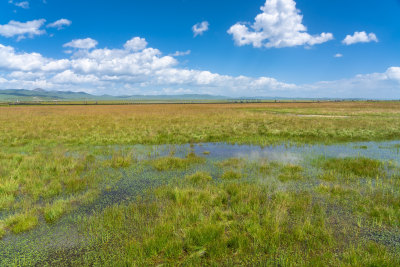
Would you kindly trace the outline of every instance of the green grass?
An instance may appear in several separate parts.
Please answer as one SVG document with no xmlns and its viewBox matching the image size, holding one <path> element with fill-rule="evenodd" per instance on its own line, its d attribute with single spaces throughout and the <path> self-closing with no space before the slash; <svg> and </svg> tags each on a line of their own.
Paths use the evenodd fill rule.
<svg viewBox="0 0 400 267">
<path fill-rule="evenodd" d="M 239 169 L 244 167 L 245 163 L 243 159 L 237 158 L 230 158 L 218 163 L 217 165 L 222 168 L 232 168 Z"/>
<path fill-rule="evenodd" d="M 13 233 L 17 234 L 31 229 L 35 227 L 38 223 L 38 219 L 36 215 L 32 212 L 25 212 L 23 213 L 17 214 L 10 217 L 5 220 L 5 223 L 8 229 L 9 228 Z"/>
<path fill-rule="evenodd" d="M 390 249 L 373 241 L 363 242 L 356 237 L 350 240 L 340 238 L 340 229 L 329 222 L 337 215 L 328 215 L 324 204 L 315 200 L 312 193 L 306 191 L 284 192 L 256 184 L 250 184 L 246 182 L 193 184 L 191 179 L 184 179 L 182 183 L 158 188 L 147 195 L 139 202 L 126 205 L 117 205 L 107 208 L 104 212 L 86 220 L 83 230 L 90 236 L 95 236 L 95 249 L 78 258 L 76 262 L 82 265 L 89 265 L 95 262 L 105 265 L 113 264 L 118 266 L 153 265 L 163 264 L 170 265 L 246 265 L 257 264 L 310 265 L 322 266 L 326 265 L 395 266 L 400 262 Z M 111 238 L 104 240 L 105 235 Z"/>
<path fill-rule="evenodd" d="M 235 180 L 240 179 L 242 178 L 242 174 L 238 172 L 231 170 L 224 172 L 221 177 L 221 179 L 226 180 Z"/>
<path fill-rule="evenodd" d="M 78 202 L 82 204 L 94 200 L 94 196 L 93 192 L 97 192 L 102 185 L 116 175 L 112 173 L 109 177 L 105 176 L 104 164 L 91 155 L 85 153 L 81 153 L 74 156 L 68 155 L 66 151 L 60 147 L 56 147 L 43 151 L 41 147 L 32 151 L 20 153 L 8 153 L 0 152 L 0 171 L 2 175 L 0 181 L 0 211 L 9 217 L 5 221 L 7 228 L 16 233 L 27 231 L 38 225 L 38 218 L 43 216 L 47 222 L 54 222 L 62 216 L 72 210 Z M 59 201 L 59 199 L 65 199 L 65 201 Z"/>
<path fill-rule="evenodd" d="M 2 221 L 0 221 L 0 240 L 6 233 L 6 227 L 4 222 Z"/>
<path fill-rule="evenodd" d="M 87 223 L 88 230 L 108 229 L 116 239 L 124 242 L 110 245 L 114 249 L 116 245 L 120 253 L 112 257 L 107 256 L 111 247 L 105 244 L 97 247 L 99 258 L 105 259 L 104 264 L 108 264 L 107 258 L 112 258 L 116 265 L 151 265 L 163 263 L 186 264 L 225 264 L 229 263 L 244 264 L 248 260 L 255 262 L 261 254 L 267 262 L 283 260 L 291 253 L 302 251 L 302 258 L 299 253 L 293 259 L 300 264 L 323 257 L 326 249 L 332 246 L 332 235 L 325 226 L 322 218 L 323 212 L 320 208 L 312 205 L 310 196 L 306 194 L 278 193 L 268 192 L 258 186 L 243 184 L 230 184 L 218 186 L 210 185 L 202 189 L 184 186 L 177 188 L 161 188 L 156 191 L 157 200 L 148 204 L 140 205 L 117 206 L 107 209 L 103 215 L 90 219 Z M 315 251 L 311 253 L 301 249 L 307 242 L 311 242 Z M 304 210 L 313 210 L 307 218 L 302 216 Z M 286 212 L 293 214 L 293 219 L 285 216 Z M 131 235 L 132 239 L 126 240 L 123 236 Z M 90 255 L 84 256 L 92 260 L 95 255 Z M 135 226 L 131 228 L 127 225 L 128 221 Z M 145 223 L 151 218 L 152 224 Z"/>
<path fill-rule="evenodd" d="M 400 264 L 398 254 L 389 244 L 397 245 L 391 239 L 375 240 L 365 233 L 380 233 L 386 230 L 393 235 L 400 225 L 399 179 L 394 176 L 370 177 L 365 183 L 362 176 L 343 181 L 336 168 L 343 165 L 340 158 L 334 159 L 341 163 L 333 166 L 333 159 L 328 160 L 330 168 L 320 168 L 315 176 L 305 175 L 305 166 L 272 162 L 262 158 L 256 162 L 240 160 L 236 158 L 213 162 L 189 153 L 184 159 L 173 156 L 162 157 L 157 160 L 176 159 L 184 164 L 166 168 L 175 172 L 178 177 L 163 185 L 151 188 L 129 201 L 110 205 L 104 209 L 75 219 L 85 242 L 74 248 L 73 253 L 68 250 L 45 251 L 42 260 L 31 258 L 32 264 L 54 264 L 58 262 L 68 265 L 80 266 L 103 265 L 126 266 L 161 265 L 249 265 L 277 264 L 302 266 L 311 264 L 317 266 L 380 265 L 395 266 Z M 34 228 L 41 214 L 50 227 L 63 216 L 85 203 L 89 203 L 98 197 L 100 190 L 90 189 L 68 197 L 59 197 L 42 206 L 36 204 L 36 211 L 24 212 L 5 219 L 3 226 L 3 236 L 9 232 L 18 233 Z M 154 179 L 161 175 L 165 168 L 156 169 L 154 165 L 157 159 L 135 162 L 153 173 Z M 326 163 L 320 157 L 308 163 L 310 167 Z M 332 176 L 337 175 L 336 179 L 323 179 L 323 173 Z M 358 170 L 358 160 L 348 162 Z M 118 170 L 108 166 L 111 172 Z M 92 166 L 99 166 L 91 161 Z"/>
<path fill-rule="evenodd" d="M 204 105 L 182 105 L 38 107 L 0 107 L 0 114 L 0 134 L 0 239 L 0 248 L 4 253 L 0 260 L 0 265 L 11 266 L 27 265 L 118 266 L 178 265 L 197 266 L 241 265 L 316 266 L 399 266 L 400 190 L 399 168 L 385 162 L 361 157 L 351 158 L 318 158 L 309 163 L 307 157 L 299 165 L 242 158 L 214 159 L 218 154 L 204 152 L 205 158 L 194 154 L 194 145 L 184 158 L 173 154 L 159 158 L 158 146 L 152 151 L 137 152 L 132 145 L 193 144 L 199 142 L 221 142 L 256 145 L 326 143 L 398 139 L 400 131 L 400 105 L 396 103 L 364 103 L 359 103 Z M 64 239 L 47 245 L 60 234 L 59 229 L 65 230 Z M 36 226 L 50 241 L 32 231 Z M 314 115 L 318 114 L 326 117 L 298 117 L 299 114 Z M 369 150 L 370 147 L 359 146 L 355 149 Z M 139 156 L 151 157 L 142 161 Z M 341 119 L 333 116 L 349 116 Z M 136 193 L 128 193 L 134 187 Z"/>
<path fill-rule="evenodd" d="M 331 171 L 336 172 L 341 175 L 348 177 L 354 177 L 352 176 L 358 177 L 371 178 L 384 175 L 383 168 L 384 167 L 382 162 L 378 160 L 371 159 L 367 158 L 360 157 L 356 158 L 329 158 L 321 161 L 321 167 L 326 171 Z"/>
<path fill-rule="evenodd" d="M 185 178 L 188 181 L 194 184 L 195 185 L 199 185 L 212 181 L 212 178 L 210 174 L 206 172 L 197 172 L 191 175 L 186 175 Z"/>
<path fill-rule="evenodd" d="M 111 159 L 105 162 L 105 165 L 114 168 L 126 168 L 132 165 L 135 161 L 133 158 L 133 155 L 130 153 L 124 154 L 123 152 L 119 152 L 113 154 Z"/>
<path fill-rule="evenodd" d="M 281 172 L 278 177 L 279 180 L 283 182 L 293 181 L 297 181 L 305 179 L 304 178 L 303 173 L 303 169 L 301 166 L 295 165 L 286 165 L 281 168 Z"/>
<path fill-rule="evenodd" d="M 263 161 L 259 163 L 259 172 L 264 175 L 268 175 L 271 174 L 272 170 L 276 167 L 276 163 L 275 162 Z"/>
<path fill-rule="evenodd" d="M 203 158 L 199 157 L 193 153 L 189 153 L 185 158 L 182 158 L 171 156 L 159 158 L 153 160 L 149 163 L 157 170 L 160 171 L 177 170 L 182 169 L 186 169 L 190 166 L 194 164 L 197 164 L 202 163 L 206 160 Z"/>
<path fill-rule="evenodd" d="M 70 206 L 69 200 L 61 199 L 60 199 L 55 201 L 55 202 L 44 207 L 43 212 L 44 217 L 47 222 L 51 223 L 57 220 L 58 219 L 67 212 Z"/>
</svg>

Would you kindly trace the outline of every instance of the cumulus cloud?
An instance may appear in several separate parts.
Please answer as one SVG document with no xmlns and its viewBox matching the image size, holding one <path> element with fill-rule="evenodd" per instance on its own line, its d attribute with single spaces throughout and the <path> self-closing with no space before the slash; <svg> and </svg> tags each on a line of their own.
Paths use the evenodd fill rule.
<svg viewBox="0 0 400 267">
<path fill-rule="evenodd" d="M 9 3 L 21 8 L 25 9 L 29 9 L 29 2 L 27 1 L 23 1 L 19 2 L 17 1 L 9 0 Z"/>
<path fill-rule="evenodd" d="M 226 88 L 238 94 L 244 90 L 252 90 L 261 93 L 265 90 L 277 91 L 282 90 L 291 90 L 297 86 L 291 84 L 287 84 L 268 77 L 252 78 L 253 77 L 223 75 L 205 70 L 186 69 L 178 67 L 179 63 L 175 57 L 181 55 L 181 52 L 174 55 L 163 55 L 158 49 L 147 47 L 147 42 L 144 38 L 135 37 L 125 43 L 122 49 L 92 49 L 97 42 L 85 42 L 75 40 L 64 46 L 82 49 L 68 58 L 55 60 L 44 56 L 38 53 L 31 53 L 17 52 L 13 47 L 0 45 L 0 68 L 3 72 L 0 77 L 6 79 L 8 83 L 3 82 L 2 87 L 7 84 L 16 88 L 33 88 L 41 80 L 44 88 L 78 90 L 94 91 L 98 93 L 127 94 L 144 90 L 143 94 L 156 91 L 161 92 L 166 88 L 172 92 L 178 90 L 189 90 L 194 92 L 203 93 L 223 94 Z M 19 86 L 15 85 L 19 82 Z"/>
<path fill-rule="evenodd" d="M 338 53 L 333 56 L 336 58 L 341 58 L 344 56 L 342 55 L 344 54 Z"/>
<path fill-rule="evenodd" d="M 66 19 L 62 18 L 64 19 L 60 19 L 54 22 L 47 25 L 48 28 L 57 28 L 59 30 L 63 29 L 63 28 L 71 25 L 73 23 L 70 20 Z"/>
<path fill-rule="evenodd" d="M 253 24 L 249 26 L 247 23 L 237 23 L 228 30 L 228 33 L 232 35 L 235 42 L 238 46 L 251 45 L 257 48 L 263 47 L 272 48 L 272 47 L 277 48 L 299 46 L 304 45 L 311 46 L 323 43 L 333 39 L 333 34 L 324 32 L 318 35 L 311 35 L 307 32 L 307 28 L 302 23 L 303 17 L 300 12 L 296 7 L 296 2 L 293 0 L 266 0 L 265 4 L 261 8 L 262 13 L 257 15 Z"/>
<path fill-rule="evenodd" d="M 375 95 L 390 97 L 398 97 L 400 88 L 400 67 L 391 67 L 382 73 L 378 73 L 358 75 L 350 79 L 334 81 L 326 81 L 300 85 L 280 81 L 272 77 L 256 77 L 224 75 L 205 70 L 188 69 L 180 67 L 177 59 L 170 55 L 163 55 L 160 50 L 147 46 L 140 50 L 138 46 L 126 45 L 132 40 L 141 40 L 142 45 L 146 40 L 142 38 L 133 38 L 119 49 L 95 48 L 90 50 L 83 49 L 66 58 L 60 59 L 52 59 L 37 53 L 18 52 L 11 46 L 0 45 L 0 88 L 20 88 L 33 89 L 38 87 L 46 89 L 61 90 L 85 91 L 91 93 L 116 95 L 121 94 L 157 94 L 181 92 L 200 93 L 234 96 L 264 96 L 313 97 L 369 97 Z"/>
<path fill-rule="evenodd" d="M 84 39 L 75 39 L 63 45 L 63 47 L 70 47 L 80 49 L 91 49 L 97 46 L 98 42 L 95 40 L 91 38 L 86 38 Z"/>
<path fill-rule="evenodd" d="M 37 19 L 39 20 L 35 20 L 24 22 L 20 22 L 12 20 L 7 24 L 3 25 L 0 25 L 0 35 L 4 37 L 10 38 L 16 36 L 19 40 L 23 39 L 27 37 L 32 38 L 37 35 L 41 35 L 46 33 L 41 27 L 43 26 L 46 21 L 45 19 Z"/>
<path fill-rule="evenodd" d="M 56 60 L 44 57 L 38 53 L 17 53 L 13 47 L 9 46 L 5 46 L 0 44 L 0 69 L 11 71 L 38 72 L 49 72 L 62 70 L 68 68 L 70 65 L 70 61 L 66 59 Z"/>
<path fill-rule="evenodd" d="M 88 74 L 90 75 L 83 75 L 77 74 L 70 70 L 66 70 L 62 72 L 55 75 L 51 78 L 51 82 L 65 84 L 85 84 L 89 83 L 93 85 L 94 84 L 96 84 L 99 80 L 99 78 L 94 75 Z"/>
<path fill-rule="evenodd" d="M 374 33 L 370 33 L 368 34 L 364 31 L 360 32 L 356 32 L 352 35 L 347 35 L 345 39 L 342 42 L 343 44 L 350 45 L 358 43 L 365 43 L 374 42 L 378 42 L 378 38 L 377 37 Z"/>
<path fill-rule="evenodd" d="M 125 49 L 133 51 L 140 51 L 146 48 L 148 43 L 147 42 L 144 38 L 136 37 L 133 38 L 125 43 L 124 46 Z"/>
<path fill-rule="evenodd" d="M 389 68 L 386 72 L 386 75 L 388 79 L 396 81 L 400 83 L 400 67 L 393 67 Z"/>
<path fill-rule="evenodd" d="M 203 22 L 195 24 L 192 28 L 193 34 L 194 32 L 194 37 L 199 36 L 197 35 L 202 35 L 204 32 L 208 31 L 209 27 L 209 22 L 205 21 L 203 21 Z"/>
</svg>

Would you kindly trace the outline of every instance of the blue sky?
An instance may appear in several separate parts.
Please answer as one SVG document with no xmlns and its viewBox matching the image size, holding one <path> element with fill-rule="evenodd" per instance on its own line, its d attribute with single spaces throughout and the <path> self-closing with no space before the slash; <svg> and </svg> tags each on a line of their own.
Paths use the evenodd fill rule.
<svg viewBox="0 0 400 267">
<path fill-rule="evenodd" d="M 3 0 L 0 4 L 0 89 L 14 88 L 85 91 L 96 94 L 163 94 L 204 93 L 233 96 L 347 97 L 384 98 L 400 98 L 400 0 L 350 0 L 229 0 L 210 1 L 186 0 L 79 1 L 33 0 Z"/>
</svg>

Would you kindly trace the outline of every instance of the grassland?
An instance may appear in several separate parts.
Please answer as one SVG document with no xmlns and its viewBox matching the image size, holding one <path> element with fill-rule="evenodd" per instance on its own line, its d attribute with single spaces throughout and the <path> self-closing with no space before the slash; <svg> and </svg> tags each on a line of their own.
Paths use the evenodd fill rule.
<svg viewBox="0 0 400 267">
<path fill-rule="evenodd" d="M 66 146 L 118 144 L 179 144 L 195 142 L 225 142 L 264 145 L 288 141 L 302 143 L 389 140 L 397 139 L 400 135 L 400 103 L 378 103 L 357 102 L 353 103 L 312 103 L 308 104 L 278 103 L 263 104 L 185 105 L 147 105 L 125 106 L 31 106 L 1 107 L 0 112 L 0 143 L 6 147 L 34 147 L 39 145 Z M 346 115 L 350 117 L 300 117 L 300 114 L 325 114 Z M 287 113 L 275 113 L 281 108 L 291 112 Z"/>
<path fill-rule="evenodd" d="M 160 149 L 151 145 L 221 142 L 264 146 L 282 144 L 290 145 L 324 144 L 363 141 L 400 140 L 400 103 L 393 102 L 379 103 L 356 102 L 350 103 L 283 103 L 172 105 L 98 106 L 0 106 L 0 235 L 1 265 L 124 266 L 157 265 L 247 265 L 400 266 L 400 168 L 394 162 L 364 157 L 326 157 L 321 155 L 290 162 L 263 157 L 253 160 L 243 157 L 213 158 L 213 152 L 194 153 L 194 145 L 183 151 L 176 151 L 174 146 Z M 42 229 L 76 229 L 77 236 L 65 236 L 73 245 L 49 247 L 38 236 Z M 149 145 L 143 151 L 134 145 Z M 53 231 L 44 230 L 51 240 Z M 368 145 L 356 148 L 368 151 Z"/>
</svg>

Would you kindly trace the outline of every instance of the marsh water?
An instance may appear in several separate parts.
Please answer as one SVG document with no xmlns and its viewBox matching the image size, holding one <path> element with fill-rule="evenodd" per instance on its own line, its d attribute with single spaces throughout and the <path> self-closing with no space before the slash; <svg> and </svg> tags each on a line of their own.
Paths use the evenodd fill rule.
<svg viewBox="0 0 400 267">
<path fill-rule="evenodd" d="M 103 189 L 99 198 L 92 204 L 81 207 L 53 224 L 46 224 L 43 219 L 38 227 L 28 232 L 17 235 L 10 234 L 0 241 L 0 265 L 3 266 L 16 261 L 21 265 L 25 265 L 44 255 L 49 255 L 49 251 L 58 251 L 84 247 L 87 242 L 87 238 L 80 231 L 78 223 L 81 218 L 92 214 L 101 212 L 104 208 L 114 204 L 133 201 L 144 192 L 148 190 L 182 177 L 186 174 L 202 170 L 209 172 L 214 177 L 218 177 L 221 172 L 214 163 L 229 158 L 241 158 L 249 162 L 264 160 L 279 162 L 285 164 L 296 164 L 304 166 L 308 166 L 311 159 L 319 157 L 334 157 L 338 158 L 353 157 L 364 157 L 392 163 L 400 167 L 400 141 L 392 141 L 388 142 L 363 142 L 329 145 L 305 145 L 285 144 L 261 147 L 252 145 L 235 145 L 223 143 L 208 143 L 200 144 L 147 146 L 143 145 L 106 147 L 111 151 L 120 150 L 131 151 L 137 162 L 130 167 L 111 170 L 119 177 L 111 187 Z M 185 157 L 190 151 L 206 159 L 205 163 L 186 170 L 166 171 L 159 172 L 145 162 L 152 159 L 173 154 L 177 157 Z M 311 167 L 306 169 L 312 171 Z M 107 158 L 107 154 L 102 157 Z M 100 149 L 105 147 L 96 147 Z"/>
</svg>

